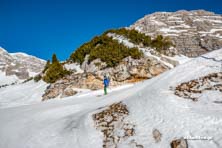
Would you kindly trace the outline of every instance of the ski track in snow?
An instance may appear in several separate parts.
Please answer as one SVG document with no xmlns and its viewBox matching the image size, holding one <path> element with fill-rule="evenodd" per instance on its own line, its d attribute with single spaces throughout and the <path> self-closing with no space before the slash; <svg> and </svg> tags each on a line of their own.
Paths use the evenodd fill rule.
<svg viewBox="0 0 222 148">
<path fill-rule="evenodd" d="M 128 87 L 114 90 L 105 96 L 97 97 L 97 95 L 102 93 L 102 90 L 97 92 L 82 94 L 60 100 L 51 100 L 44 102 L 27 103 L 28 98 L 24 99 L 22 95 L 11 102 L 18 101 L 20 106 L 11 106 L 7 103 L 5 108 L 2 102 L 6 101 L 7 95 L 11 96 L 11 99 L 15 99 L 12 94 L 5 93 L 5 98 L 0 98 L 0 104 L 2 104 L 2 108 L 0 108 L 0 148 L 89 148 L 93 147 L 97 148 L 101 148 L 103 138 L 101 132 L 96 130 L 92 118 L 92 114 L 99 112 L 102 108 L 117 102 L 123 101 L 127 106 L 129 110 L 129 115 L 126 119 L 135 124 L 135 133 L 134 139 L 145 147 L 170 147 L 170 143 L 174 138 L 178 138 L 186 136 L 205 136 L 214 138 L 210 141 L 204 140 L 188 140 L 189 147 L 198 148 L 217 148 L 222 147 L 222 107 L 220 103 L 216 105 L 212 104 L 213 96 L 206 105 L 200 102 L 195 102 L 177 97 L 173 93 L 169 88 L 174 87 L 181 83 L 215 72 L 219 72 L 221 63 L 199 57 L 183 64 L 152 79 L 138 83 Z M 162 134 L 161 142 L 155 143 L 151 133 L 154 128 L 158 129 Z M 222 57 L 222 49 L 204 55 L 204 57 L 213 58 L 217 59 Z M 16 90 L 16 86 L 11 87 L 16 94 L 20 94 Z M 24 91 L 24 86 L 20 84 L 20 89 Z M 121 145 L 121 147 L 130 147 L 127 145 Z M 42 96 L 36 93 L 36 97 Z M 47 87 L 45 86 L 38 86 L 41 88 Z M 21 106 L 23 102 L 27 105 Z M 34 99 L 31 93 L 30 98 Z M 0 90 L 1 95 L 3 90 Z M 35 92 L 30 90 L 30 93 Z"/>
</svg>

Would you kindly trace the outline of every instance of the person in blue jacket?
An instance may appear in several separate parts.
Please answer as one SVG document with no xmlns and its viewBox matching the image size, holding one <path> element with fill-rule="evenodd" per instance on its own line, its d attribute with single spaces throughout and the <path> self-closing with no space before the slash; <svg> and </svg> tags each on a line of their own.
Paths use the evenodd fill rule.
<svg viewBox="0 0 222 148">
<path fill-rule="evenodd" d="M 107 88 L 109 85 L 109 78 L 106 76 L 104 76 L 103 85 L 104 83 L 104 92 L 105 96 L 107 93 Z"/>
</svg>

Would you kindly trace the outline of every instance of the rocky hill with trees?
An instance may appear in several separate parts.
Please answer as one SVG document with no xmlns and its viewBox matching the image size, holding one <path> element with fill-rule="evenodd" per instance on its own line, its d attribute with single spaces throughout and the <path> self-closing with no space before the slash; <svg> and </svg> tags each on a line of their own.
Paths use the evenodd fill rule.
<svg viewBox="0 0 222 148">
<path fill-rule="evenodd" d="M 178 53 L 191 57 L 196 57 L 212 50 L 218 49 L 222 47 L 222 15 L 207 11 L 203 10 L 197 10 L 191 11 L 182 10 L 175 12 L 158 12 L 145 16 L 137 21 L 128 28 L 135 29 L 152 37 L 154 37 L 160 34 L 166 37 L 170 37 L 172 40 L 176 48 Z"/>
<path fill-rule="evenodd" d="M 44 81 L 52 83 L 48 88 L 43 96 L 44 101 L 52 98 L 72 95 L 77 93 L 76 88 L 85 88 L 94 90 L 103 88 L 102 84 L 103 76 L 106 75 L 110 77 L 111 81 L 111 86 L 121 85 L 127 83 L 135 82 L 151 78 L 167 70 L 176 66 L 190 57 L 195 57 L 212 50 L 222 47 L 222 16 L 209 12 L 201 10 L 195 11 L 162 12 L 158 12 L 147 16 L 139 20 L 129 27 L 117 29 L 112 29 L 105 32 L 101 35 L 94 38 L 81 46 L 72 53 L 67 61 L 63 63 L 63 67 L 69 67 L 69 75 L 63 73 L 68 73 L 62 70 L 61 75 L 53 76 L 52 80 L 45 79 L 51 77 L 51 72 L 45 72 Z M 61 71 L 56 69 L 53 65 L 51 71 Z"/>
<path fill-rule="evenodd" d="M 43 96 L 43 100 L 54 98 L 59 96 L 62 97 L 71 95 L 76 94 L 75 88 L 91 89 L 94 90 L 103 88 L 102 81 L 104 75 L 108 75 L 111 81 L 111 86 L 115 86 L 139 81 L 151 78 L 169 69 L 169 67 L 163 62 L 159 61 L 157 57 L 146 56 L 142 49 L 146 49 L 149 51 L 154 48 L 154 54 L 165 54 L 168 49 L 173 46 L 173 45 L 169 38 L 166 38 L 160 35 L 153 39 L 146 35 L 135 30 L 131 30 L 124 28 L 120 28 L 122 29 L 110 30 L 107 31 L 100 36 L 97 36 L 90 41 L 80 46 L 77 50 L 73 52 L 65 65 L 69 65 L 73 63 L 79 64 L 83 72 L 77 74 L 74 72 L 68 76 L 62 72 L 59 74 L 57 73 L 63 69 L 53 66 L 46 71 L 43 78 L 47 82 L 52 83 Z M 112 35 L 124 37 L 128 42 L 135 46 L 129 46 L 121 42 L 117 39 L 115 39 Z M 54 71 L 53 73 L 58 74 L 58 77 L 51 73 Z"/>
</svg>

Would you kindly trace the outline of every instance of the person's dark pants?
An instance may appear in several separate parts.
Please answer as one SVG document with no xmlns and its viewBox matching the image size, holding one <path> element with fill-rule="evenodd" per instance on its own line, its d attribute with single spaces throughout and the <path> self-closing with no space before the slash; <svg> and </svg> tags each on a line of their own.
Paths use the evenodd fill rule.
<svg viewBox="0 0 222 148">
<path fill-rule="evenodd" d="M 104 86 L 104 95 L 107 95 L 107 86 Z"/>
</svg>

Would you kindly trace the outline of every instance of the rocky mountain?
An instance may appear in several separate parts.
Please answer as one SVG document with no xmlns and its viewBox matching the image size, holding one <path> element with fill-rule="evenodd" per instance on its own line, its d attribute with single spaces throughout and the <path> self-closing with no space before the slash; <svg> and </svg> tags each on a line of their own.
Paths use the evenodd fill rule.
<svg viewBox="0 0 222 148">
<path fill-rule="evenodd" d="M 94 61 L 85 68 L 85 72 L 79 73 L 74 73 L 70 75 L 65 76 L 63 79 L 61 79 L 50 85 L 43 96 L 43 100 L 46 100 L 58 97 L 59 96 L 63 98 L 64 97 L 71 96 L 77 93 L 76 88 L 96 90 L 104 88 L 103 87 L 103 79 L 104 75 L 108 75 L 111 80 L 110 88 L 111 87 L 113 87 L 127 83 L 133 83 L 154 77 L 165 71 L 171 69 L 163 63 L 154 58 L 150 57 L 147 57 L 136 60 L 129 57 L 123 60 L 119 65 L 113 68 L 110 68 L 102 69 L 102 65 L 106 65 L 99 60 Z M 99 62 L 103 63 L 99 66 L 94 66 L 96 65 L 94 64 Z"/>
<path fill-rule="evenodd" d="M 190 57 L 195 57 L 205 53 L 222 47 L 222 16 L 214 13 L 201 10 L 194 11 L 161 12 L 159 12 L 145 16 L 145 17 L 139 20 L 129 27 L 118 29 L 109 30 L 100 36 L 95 37 L 90 41 L 84 44 L 72 53 L 69 62 L 64 65 L 75 72 L 70 75 L 66 76 L 53 84 L 50 85 L 43 96 L 43 100 L 54 98 L 59 96 L 64 97 L 76 94 L 75 88 L 79 88 L 95 90 L 103 88 L 102 81 L 104 75 L 108 75 L 112 81 L 111 86 L 115 86 L 140 81 L 154 77 L 180 64 L 190 60 Z M 122 55 L 121 50 L 124 46 L 125 53 L 128 50 L 136 49 L 143 53 L 143 56 L 137 58 L 133 58 L 134 53 L 125 57 Z M 117 64 L 113 66 L 109 66 L 111 62 Z M 116 60 L 121 56 L 122 60 Z M 173 44 L 168 44 L 172 41 Z M 109 55 L 116 55 L 114 56 L 106 56 Z"/>
<path fill-rule="evenodd" d="M 178 53 L 191 57 L 195 57 L 202 54 L 215 49 L 219 49 L 222 45 L 222 14 L 215 14 L 215 13 L 202 10 L 190 11 L 181 10 L 176 12 L 157 12 L 146 16 L 140 19 L 128 28 L 135 29 L 145 34 L 153 37 L 159 34 L 170 37 L 173 41 L 176 46 Z"/>
<path fill-rule="evenodd" d="M 8 53 L 5 49 L 1 48 L 0 49 L 0 74 L 1 76 L 0 85 L 4 85 L 13 83 L 19 80 L 24 80 L 36 75 L 36 74 L 40 73 L 43 69 L 45 64 L 45 61 L 36 57 L 22 53 Z"/>
<path fill-rule="evenodd" d="M 107 32 L 100 36 L 95 38 L 78 49 L 74 53 L 74 57 L 78 57 L 77 60 L 83 57 L 83 62 L 79 64 L 73 62 L 67 63 L 64 66 L 65 68 L 73 71 L 73 73 L 64 77 L 53 83 L 48 87 L 43 96 L 43 100 L 46 100 L 58 97 L 64 97 L 71 96 L 78 93 L 75 88 L 97 90 L 103 88 L 103 79 L 104 75 L 108 76 L 111 81 L 110 87 L 114 87 L 120 85 L 128 83 L 133 83 L 154 77 L 167 70 L 179 64 L 178 60 L 176 60 L 167 56 L 157 55 L 158 53 L 150 47 L 146 46 L 141 46 L 136 43 L 134 43 L 127 38 L 122 35 L 118 35 L 117 33 L 113 33 Z M 107 51 L 96 52 L 97 56 L 100 54 L 101 58 L 96 58 L 90 62 L 90 56 L 95 53 L 89 53 L 83 56 L 86 48 L 97 51 L 99 47 Z M 136 53 L 141 52 L 143 56 L 136 58 L 131 56 L 127 56 L 119 61 L 115 59 L 118 59 L 123 52 L 123 56 L 127 51 L 134 51 L 132 55 Z M 107 62 L 113 63 L 115 62 L 118 63 L 114 66 L 108 66 Z M 106 57 L 105 61 L 102 60 L 104 53 Z M 117 51 L 115 52 L 106 49 L 108 48 L 112 49 Z M 125 47 L 123 51 L 117 49 Z M 142 35 L 137 32 L 136 31 L 137 36 Z M 117 47 L 113 47 L 114 42 Z"/>
</svg>

